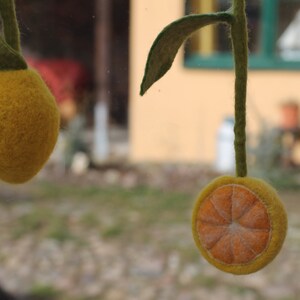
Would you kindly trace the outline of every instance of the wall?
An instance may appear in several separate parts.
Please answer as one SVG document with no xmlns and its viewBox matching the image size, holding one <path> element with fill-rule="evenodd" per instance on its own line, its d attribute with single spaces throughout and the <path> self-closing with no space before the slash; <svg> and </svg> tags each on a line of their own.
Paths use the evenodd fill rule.
<svg viewBox="0 0 300 300">
<path fill-rule="evenodd" d="M 182 16 L 184 3 L 180 0 L 131 0 L 131 7 L 130 100 L 130 144 L 131 150 L 130 157 L 133 162 L 196 162 L 211 163 L 215 160 L 217 131 L 224 117 L 228 115 L 233 115 L 233 98 L 234 76 L 233 71 L 215 70 L 192 70 L 183 68 L 183 50 L 180 50 L 172 68 L 167 75 L 153 86 L 143 97 L 139 97 L 139 85 L 142 79 L 148 52 L 157 34 L 169 23 Z M 274 126 L 280 122 L 280 103 L 290 97 L 300 99 L 300 73 L 285 71 L 251 71 L 249 75 L 248 98 L 247 130 L 250 136 L 254 136 L 259 130 L 260 119 L 267 121 Z"/>
</svg>

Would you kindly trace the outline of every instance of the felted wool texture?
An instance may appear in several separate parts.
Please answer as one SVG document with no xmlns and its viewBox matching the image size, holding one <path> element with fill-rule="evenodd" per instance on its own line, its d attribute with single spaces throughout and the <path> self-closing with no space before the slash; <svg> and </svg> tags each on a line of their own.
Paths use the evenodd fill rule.
<svg viewBox="0 0 300 300">
<path fill-rule="evenodd" d="M 234 53 L 235 73 L 235 124 L 234 128 L 235 136 L 234 147 L 235 145 L 236 169 L 237 176 L 242 177 L 247 176 L 246 149 L 246 135 L 245 131 L 246 125 L 246 100 L 247 88 L 248 66 L 248 39 L 247 20 L 245 10 L 246 5 L 245 0 L 240 0 L 236 1 L 233 1 L 233 7 L 234 21 L 231 27 L 231 34 L 232 48 Z"/>
<path fill-rule="evenodd" d="M 15 3 L 14 1 L 9 1 L 5 0 L 7 1 L 0 1 L 0 12 L 3 23 L 3 27 L 4 35 L 6 43 L 16 51 L 20 53 L 21 52 L 20 41 L 20 34 L 17 22 L 16 14 Z"/>
<path fill-rule="evenodd" d="M 271 232 L 271 226 L 267 209 L 257 195 L 243 185 L 233 184 L 228 184 L 217 188 L 201 203 L 197 217 L 197 231 L 202 245 L 214 259 L 218 260 L 222 263 L 234 265 L 235 264 L 244 264 L 250 262 L 266 250 L 270 240 Z"/>
<path fill-rule="evenodd" d="M 194 14 L 188 15 L 173 22 L 163 29 L 157 37 L 152 45 L 148 55 L 144 76 L 141 86 L 140 93 L 142 95 L 157 81 L 165 75 L 171 67 L 179 49 L 187 38 L 197 30 L 205 26 L 220 23 L 224 23 L 231 24 L 233 20 L 232 14 L 227 12 L 216 12 L 218 13 L 204 14 Z"/>
<path fill-rule="evenodd" d="M 6 71 L 0 72 L 0 179 L 9 183 L 22 183 L 28 181 L 39 172 L 48 159 L 56 143 L 59 131 L 60 118 L 59 113 L 54 97 L 36 71 L 29 69 L 28 70 Z"/>
<path fill-rule="evenodd" d="M 223 271 L 239 275 L 253 273 L 264 267 L 274 259 L 280 250 L 285 239 L 287 228 L 287 217 L 286 212 L 275 190 L 268 184 L 262 180 L 256 178 L 246 177 L 239 177 L 223 176 L 216 179 L 203 189 L 197 200 L 193 211 L 192 222 L 192 229 L 195 242 L 201 253 L 211 264 Z M 228 185 L 235 184 L 244 186 L 254 193 L 262 202 L 266 208 L 268 213 L 271 227 L 271 236 L 267 248 L 258 256 L 253 260 L 248 263 L 238 264 L 229 264 L 223 263 L 213 258 L 202 245 L 197 230 L 197 217 L 199 208 L 203 202 L 213 191 L 222 186 Z"/>
</svg>

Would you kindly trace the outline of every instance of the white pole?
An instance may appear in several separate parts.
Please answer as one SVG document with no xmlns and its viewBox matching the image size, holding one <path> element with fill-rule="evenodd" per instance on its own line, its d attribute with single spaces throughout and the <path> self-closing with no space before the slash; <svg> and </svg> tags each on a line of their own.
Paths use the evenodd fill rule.
<svg viewBox="0 0 300 300">
<path fill-rule="evenodd" d="M 111 41 L 112 37 L 111 20 L 111 13 L 112 5 L 111 0 L 95 0 L 96 10 L 95 39 L 95 72 L 96 94 L 97 98 L 94 113 L 94 144 L 93 155 L 94 161 L 100 163 L 108 159 L 109 153 L 109 138 L 108 134 L 110 95 L 109 91 L 111 82 L 110 79 L 111 57 Z"/>
<path fill-rule="evenodd" d="M 108 130 L 109 110 L 107 102 L 108 101 L 98 101 L 95 106 L 94 115 L 94 121 L 95 119 L 94 126 L 94 160 L 96 163 L 105 161 L 108 157 L 109 153 L 109 143 Z"/>
</svg>

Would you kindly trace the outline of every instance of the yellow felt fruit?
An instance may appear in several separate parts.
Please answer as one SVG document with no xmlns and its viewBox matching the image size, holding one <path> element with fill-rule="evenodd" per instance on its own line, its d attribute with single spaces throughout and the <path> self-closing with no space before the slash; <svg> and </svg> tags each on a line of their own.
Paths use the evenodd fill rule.
<svg viewBox="0 0 300 300">
<path fill-rule="evenodd" d="M 285 210 L 275 190 L 265 182 L 256 178 L 223 176 L 218 178 L 208 185 L 201 193 L 197 201 L 193 212 L 192 223 L 193 236 L 197 246 L 204 257 L 212 264 L 223 271 L 235 274 L 248 274 L 256 271 L 262 268 L 275 258 L 281 248 L 285 238 L 287 227 L 287 218 Z"/>
<path fill-rule="evenodd" d="M 27 181 L 37 174 L 48 159 L 56 143 L 59 131 L 60 118 L 58 109 L 54 98 L 42 79 L 34 70 L 26 69 L 27 70 L 5 71 L 0 71 L 0 179 L 10 183 L 22 183 Z"/>
</svg>

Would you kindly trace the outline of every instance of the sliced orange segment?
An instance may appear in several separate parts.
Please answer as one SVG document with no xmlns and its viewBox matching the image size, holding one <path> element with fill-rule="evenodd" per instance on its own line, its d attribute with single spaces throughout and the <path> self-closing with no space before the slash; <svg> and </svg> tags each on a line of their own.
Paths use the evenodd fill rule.
<svg viewBox="0 0 300 300">
<path fill-rule="evenodd" d="M 227 225 L 229 224 L 229 220 L 225 220 L 227 219 L 223 217 L 216 208 L 212 201 L 210 196 L 205 203 L 203 205 L 203 209 L 199 211 L 198 217 L 200 221 L 213 225 L 219 226 L 222 225 Z"/>
<path fill-rule="evenodd" d="M 240 225 L 246 227 L 246 228 L 259 229 L 265 229 L 270 230 L 270 220 L 267 211 L 266 207 L 262 202 L 258 200 L 253 206 L 252 208 L 245 213 L 237 220 Z"/>
<path fill-rule="evenodd" d="M 236 274 L 245 274 L 254 272 L 261 268 L 271 261 L 278 253 L 283 243 L 287 227 L 287 217 L 283 206 L 276 193 L 269 185 L 262 181 L 254 178 L 247 177 L 243 178 L 225 176 L 217 179 L 204 189 L 200 195 L 196 204 L 193 215 L 193 232 L 195 241 L 203 256 L 211 263 L 220 269 Z"/>
<path fill-rule="evenodd" d="M 256 255 L 257 255 L 262 252 L 267 244 L 268 244 L 270 236 L 269 231 L 253 230 L 246 230 L 248 229 L 244 230 L 242 237 L 243 236 L 244 241 L 246 241 L 249 248 L 251 248 Z M 262 241 L 259 243 L 257 243 L 257 241 Z"/>
<path fill-rule="evenodd" d="M 199 235 L 201 235 L 203 244 L 204 244 L 207 249 L 210 249 L 217 244 L 218 241 L 225 235 L 227 231 L 227 227 L 225 226 L 217 226 L 205 223 L 204 223 L 200 221 L 200 222 L 197 223 Z"/>
<path fill-rule="evenodd" d="M 217 193 L 213 193 L 210 201 L 212 202 L 215 208 L 219 214 L 221 216 L 229 223 L 231 222 L 232 216 L 232 203 L 230 200 L 232 196 L 232 190 L 231 186 L 227 185 L 229 186 L 224 186 L 219 188 Z"/>
<path fill-rule="evenodd" d="M 238 201 L 233 201 L 232 206 L 232 212 L 233 216 L 231 216 L 235 219 L 238 219 L 243 216 L 246 212 L 250 210 L 257 200 L 256 196 L 248 190 L 246 189 L 241 188 L 237 185 L 233 190 L 234 194 L 233 197 L 236 197 L 236 194 L 239 194 Z"/>
<path fill-rule="evenodd" d="M 252 260 L 256 257 L 257 253 L 250 247 L 249 246 L 246 240 L 244 240 L 242 235 L 240 234 L 233 234 L 231 238 L 232 251 L 234 259 L 233 262 L 235 264 L 242 264 Z"/>
<path fill-rule="evenodd" d="M 231 235 L 229 234 L 225 234 L 214 246 L 214 247 L 209 250 L 209 252 L 212 256 L 225 263 L 230 264 L 234 262 L 234 258 L 232 250 L 231 239 Z"/>
</svg>

